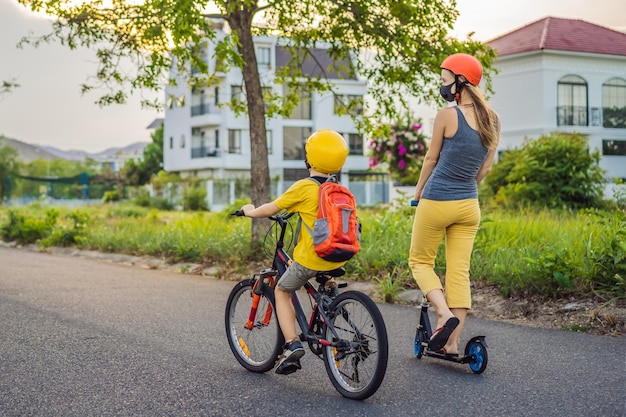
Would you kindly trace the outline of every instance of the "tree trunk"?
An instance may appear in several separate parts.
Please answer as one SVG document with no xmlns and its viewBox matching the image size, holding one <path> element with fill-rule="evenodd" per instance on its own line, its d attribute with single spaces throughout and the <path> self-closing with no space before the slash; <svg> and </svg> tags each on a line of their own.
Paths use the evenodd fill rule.
<svg viewBox="0 0 626 417">
<path fill-rule="evenodd" d="M 270 177 L 269 173 L 264 104 L 254 45 L 251 32 L 252 12 L 256 6 L 250 6 L 250 9 L 241 8 L 232 13 L 229 20 L 232 30 L 237 33 L 240 42 L 238 49 L 243 58 L 244 62 L 242 70 L 247 99 L 249 122 L 249 128 L 251 148 L 251 193 L 252 203 L 256 206 L 269 202 L 270 196 Z M 266 219 L 252 219 L 252 242 L 258 242 L 265 233 L 270 221 Z"/>
</svg>

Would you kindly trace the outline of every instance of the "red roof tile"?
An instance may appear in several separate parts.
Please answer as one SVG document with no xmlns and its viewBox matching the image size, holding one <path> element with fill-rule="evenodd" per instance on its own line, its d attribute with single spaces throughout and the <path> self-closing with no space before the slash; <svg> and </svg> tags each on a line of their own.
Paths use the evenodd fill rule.
<svg viewBox="0 0 626 417">
<path fill-rule="evenodd" d="M 526 52 L 542 50 L 552 50 L 626 56 L 626 34 L 581 20 L 559 18 L 555 17 L 546 17 L 489 41 L 488 44 L 502 56 Z"/>
</svg>

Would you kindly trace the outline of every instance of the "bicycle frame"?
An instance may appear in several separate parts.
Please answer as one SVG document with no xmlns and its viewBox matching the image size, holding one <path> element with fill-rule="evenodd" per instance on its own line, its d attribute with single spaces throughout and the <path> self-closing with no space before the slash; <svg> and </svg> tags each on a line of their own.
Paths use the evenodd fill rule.
<svg viewBox="0 0 626 417">
<path fill-rule="evenodd" d="M 302 332 L 301 340 L 326 346 L 335 347 L 342 350 L 350 348 L 352 344 L 341 340 L 330 320 L 326 312 L 331 300 L 325 299 L 323 294 L 307 281 L 303 287 L 308 295 L 314 300 L 313 309 L 310 319 L 307 318 L 302 305 L 295 291 L 290 295 L 296 314 L 296 320 Z M 252 306 L 246 328 L 250 329 L 254 328 L 259 301 L 266 285 L 272 292 L 279 279 L 293 261 L 284 249 L 284 238 L 286 231 L 287 220 L 291 215 L 285 216 L 273 216 L 269 219 L 276 221 L 281 228 L 272 263 L 272 268 L 261 271 L 253 290 Z M 338 341 L 333 342 L 322 338 L 313 331 L 316 313 Z M 272 308 L 269 304 L 260 325 L 268 326 L 272 314 Z M 357 328 L 353 327 L 356 332 L 360 334 Z"/>
</svg>

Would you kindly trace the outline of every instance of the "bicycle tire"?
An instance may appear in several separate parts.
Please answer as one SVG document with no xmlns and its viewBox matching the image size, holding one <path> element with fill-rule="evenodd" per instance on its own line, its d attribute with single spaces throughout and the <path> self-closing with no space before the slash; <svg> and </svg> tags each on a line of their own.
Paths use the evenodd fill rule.
<svg viewBox="0 0 626 417">
<path fill-rule="evenodd" d="M 339 295 L 330 306 L 330 321 L 341 339 L 351 343 L 357 342 L 357 346 L 344 351 L 331 346 L 323 346 L 323 357 L 327 373 L 336 390 L 347 398 L 358 400 L 366 399 L 375 393 L 383 381 L 386 371 L 388 359 L 388 341 L 386 327 L 381 313 L 376 304 L 366 295 L 357 291 L 348 291 Z M 328 340 L 333 340 L 332 330 L 327 326 L 325 335 Z"/>
<path fill-rule="evenodd" d="M 271 370 L 274 366 L 278 356 L 282 351 L 284 339 L 277 320 L 273 291 L 268 288 L 264 288 L 251 329 L 245 328 L 251 311 L 253 290 L 255 279 L 247 279 L 236 284 L 229 295 L 225 312 L 225 327 L 230 348 L 238 362 L 246 369 L 253 372 L 262 373 Z M 264 316 L 269 310 L 270 314 L 269 322 L 265 324 Z"/>
</svg>

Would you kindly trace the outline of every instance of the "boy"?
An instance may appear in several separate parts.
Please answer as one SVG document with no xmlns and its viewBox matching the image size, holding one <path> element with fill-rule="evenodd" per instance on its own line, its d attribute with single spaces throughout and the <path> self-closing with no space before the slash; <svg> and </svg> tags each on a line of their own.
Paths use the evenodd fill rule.
<svg viewBox="0 0 626 417">
<path fill-rule="evenodd" d="M 284 351 L 280 357 L 275 372 L 279 374 L 290 374 L 300 369 L 299 360 L 305 353 L 296 332 L 295 311 L 291 302 L 291 294 L 303 286 L 305 282 L 321 271 L 329 271 L 342 267 L 346 262 L 330 262 L 319 257 L 314 250 L 312 235 L 305 231 L 300 233 L 293 254 L 293 262 L 279 280 L 275 289 L 276 313 L 285 340 Z M 298 212 L 303 222 L 311 229 L 317 217 L 319 193 L 319 185 L 309 179 L 302 179 L 293 184 L 288 190 L 274 201 L 255 208 L 252 204 L 243 205 L 242 210 L 247 217 L 269 217 L 283 210 L 290 212 Z M 320 130 L 313 133 L 307 140 L 305 146 L 306 157 L 305 162 L 311 176 L 320 183 L 325 182 L 329 175 L 338 173 L 345 163 L 348 153 L 348 148 L 342 136 L 333 130 Z"/>
</svg>

